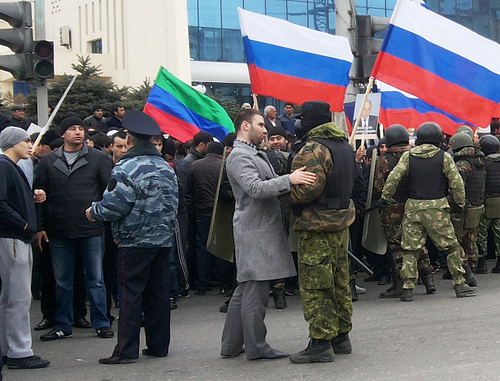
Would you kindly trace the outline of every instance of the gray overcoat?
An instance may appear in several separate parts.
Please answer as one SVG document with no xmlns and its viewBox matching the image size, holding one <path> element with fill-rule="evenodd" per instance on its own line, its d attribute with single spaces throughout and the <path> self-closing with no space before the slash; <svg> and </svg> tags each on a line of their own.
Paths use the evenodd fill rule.
<svg viewBox="0 0 500 381">
<path fill-rule="evenodd" d="M 236 140 L 232 151 L 227 160 L 226 169 L 236 202 L 233 220 L 237 277 L 237 282 L 271 280 L 284 278 L 296 275 L 295 269 L 282 219 L 280 202 L 277 196 L 290 191 L 291 185 L 288 175 L 277 177 L 265 153 L 256 149 L 245 143 Z"/>
</svg>

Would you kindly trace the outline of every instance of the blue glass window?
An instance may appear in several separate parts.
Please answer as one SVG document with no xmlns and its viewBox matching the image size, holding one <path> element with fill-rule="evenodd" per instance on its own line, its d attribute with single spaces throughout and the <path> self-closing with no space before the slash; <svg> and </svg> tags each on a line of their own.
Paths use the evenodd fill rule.
<svg viewBox="0 0 500 381">
<path fill-rule="evenodd" d="M 230 29 L 240 29 L 238 14 L 236 9 L 243 6 L 243 0 L 222 0 L 222 27 Z"/>
<path fill-rule="evenodd" d="M 265 2 L 265 0 L 244 0 L 244 3 L 243 8 L 249 11 L 256 12 L 256 13 L 265 14 L 266 7 Z"/>
<path fill-rule="evenodd" d="M 211 28 L 200 28 L 199 33 L 199 42 L 200 50 L 199 59 L 203 61 L 212 61 L 217 62 L 222 61 L 221 31 L 221 29 Z"/>
<path fill-rule="evenodd" d="M 288 3 L 288 20 L 293 23 L 298 25 L 307 26 L 307 3 L 304 1 L 299 1 L 290 0 Z"/>
<path fill-rule="evenodd" d="M 198 27 L 194 26 L 190 26 L 189 29 L 189 36 L 190 54 L 190 58 L 194 60 L 199 60 L 199 38 Z"/>
<path fill-rule="evenodd" d="M 315 2 L 309 2 L 309 23 L 308 27 L 317 30 L 325 32 L 330 32 L 329 27 L 330 23 L 329 20 L 330 14 L 330 10 L 334 10 L 334 6 L 333 1 L 328 1 L 323 3 Z"/>
<path fill-rule="evenodd" d="M 223 42 L 222 40 L 223 47 L 223 62 L 244 62 L 244 50 L 242 38 L 240 30 L 235 30 L 223 29 Z"/>
<path fill-rule="evenodd" d="M 282 19 L 286 19 L 286 2 L 282 0 L 267 0 L 266 3 L 266 14 L 270 16 Z"/>
<path fill-rule="evenodd" d="M 188 25 L 191 26 L 198 26 L 198 1 L 196 0 L 188 0 L 187 3 L 188 21 Z"/>
<path fill-rule="evenodd" d="M 199 2 L 199 27 L 206 27 L 221 28 L 222 23 L 221 20 L 221 5 L 220 0 L 203 0 Z"/>
</svg>

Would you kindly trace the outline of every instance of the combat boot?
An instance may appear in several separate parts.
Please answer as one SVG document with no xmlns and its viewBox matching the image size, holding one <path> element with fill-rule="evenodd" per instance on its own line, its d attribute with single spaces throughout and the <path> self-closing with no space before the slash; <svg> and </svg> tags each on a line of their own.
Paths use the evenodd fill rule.
<svg viewBox="0 0 500 381">
<path fill-rule="evenodd" d="M 348 354 L 352 353 L 352 348 L 348 333 L 341 333 L 331 340 L 331 344 L 333 349 L 334 354 Z"/>
<path fill-rule="evenodd" d="M 437 291 L 435 286 L 432 272 L 431 268 L 426 268 L 422 270 L 421 271 L 421 275 L 422 281 L 426 289 L 427 294 L 432 294 L 436 292 Z"/>
<path fill-rule="evenodd" d="M 413 289 L 403 289 L 401 296 L 401 301 L 408 302 L 414 301 L 413 300 Z"/>
<path fill-rule="evenodd" d="M 287 305 L 285 295 L 285 287 L 284 283 L 278 283 L 280 284 L 273 285 L 273 297 L 276 310 L 277 309 L 286 309 Z"/>
<path fill-rule="evenodd" d="M 471 286 L 472 287 L 477 287 L 477 280 L 468 263 L 464 263 L 462 266 L 466 272 L 466 273 L 464 276 L 466 280 L 467 285 Z"/>
<path fill-rule="evenodd" d="M 403 290 L 402 285 L 403 287 L 403 282 L 399 275 L 398 275 L 393 278 L 393 286 L 388 289 L 384 292 L 383 292 L 378 296 L 381 298 L 400 298 L 402 294 Z"/>
<path fill-rule="evenodd" d="M 486 257 L 480 257 L 478 261 L 477 270 L 476 269 L 476 274 L 487 274 L 487 268 L 486 261 Z"/>
<path fill-rule="evenodd" d="M 307 348 L 297 353 L 290 356 L 290 361 L 297 364 L 316 363 L 328 362 L 332 362 L 334 358 L 334 353 L 331 344 L 330 340 L 326 340 L 310 339 Z"/>
<path fill-rule="evenodd" d="M 500 273 L 500 257 L 497 257 L 497 262 L 495 266 L 491 271 L 493 273 Z"/>
<path fill-rule="evenodd" d="M 463 283 L 454 286 L 456 295 L 459 298 L 464 297 L 475 296 L 475 293 L 477 293 L 478 289 L 477 287 L 471 287 L 465 283 Z"/>
</svg>

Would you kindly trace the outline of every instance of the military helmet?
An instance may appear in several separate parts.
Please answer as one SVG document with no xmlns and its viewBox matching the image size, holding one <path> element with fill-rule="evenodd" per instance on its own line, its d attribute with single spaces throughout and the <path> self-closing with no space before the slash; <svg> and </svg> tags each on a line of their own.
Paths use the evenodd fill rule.
<svg viewBox="0 0 500 381">
<path fill-rule="evenodd" d="M 417 144 L 422 144 L 427 143 L 437 145 L 439 146 L 443 140 L 443 135 L 442 131 L 440 127 L 437 123 L 431 122 L 425 122 L 418 128 L 417 133 Z"/>
<path fill-rule="evenodd" d="M 458 128 L 456 132 L 457 134 L 461 132 L 468 134 L 473 140 L 474 138 L 474 132 L 471 127 L 470 127 L 466 125 L 462 125 L 462 126 Z"/>
<path fill-rule="evenodd" d="M 385 139 L 386 144 L 387 148 L 389 148 L 397 144 L 404 144 L 409 145 L 409 133 L 407 129 L 401 125 L 395 124 L 389 127 L 386 132 Z"/>
<path fill-rule="evenodd" d="M 459 132 L 452 136 L 451 140 L 450 138 L 450 143 L 453 151 L 456 152 L 462 148 L 467 147 L 472 147 L 473 145 L 473 139 L 465 132 Z"/>
<path fill-rule="evenodd" d="M 479 141 L 481 148 L 481 149 L 485 155 L 493 154 L 494 153 L 498 153 L 500 148 L 500 142 L 495 136 L 491 135 L 486 135 L 482 137 Z"/>
</svg>

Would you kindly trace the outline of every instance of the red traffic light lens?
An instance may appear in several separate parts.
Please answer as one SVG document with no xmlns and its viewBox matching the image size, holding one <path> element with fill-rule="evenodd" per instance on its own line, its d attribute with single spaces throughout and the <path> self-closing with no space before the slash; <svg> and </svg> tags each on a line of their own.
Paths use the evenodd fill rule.
<svg viewBox="0 0 500 381">
<path fill-rule="evenodd" d="M 38 57 L 43 58 L 48 58 L 52 57 L 53 53 L 53 44 L 50 42 L 42 40 L 35 43 L 34 52 Z"/>
</svg>

